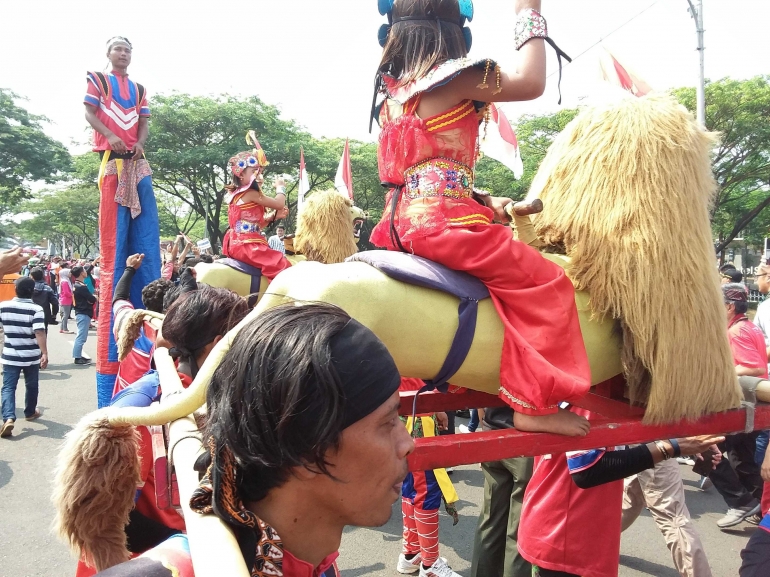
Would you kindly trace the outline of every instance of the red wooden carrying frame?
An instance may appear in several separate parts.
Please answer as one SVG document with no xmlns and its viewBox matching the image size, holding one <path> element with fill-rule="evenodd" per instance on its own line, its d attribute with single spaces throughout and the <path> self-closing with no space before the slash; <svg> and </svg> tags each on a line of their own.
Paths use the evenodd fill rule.
<svg viewBox="0 0 770 577">
<path fill-rule="evenodd" d="M 570 437 L 554 434 L 521 432 L 511 429 L 415 439 L 415 451 L 408 457 L 409 471 L 418 471 L 498 460 L 522 456 L 533 456 L 602 447 L 648 442 L 661 439 L 707 434 L 724 434 L 744 432 L 747 421 L 747 409 L 739 409 L 707 415 L 695 421 L 683 421 L 661 425 L 642 425 L 644 409 L 630 405 L 623 397 L 624 382 L 621 376 L 594 386 L 591 392 L 574 405 L 587 409 L 601 417 L 592 419 L 590 433 L 583 437 Z M 504 402 L 496 396 L 481 392 L 468 390 L 461 393 L 443 393 L 432 392 L 420 394 L 417 399 L 417 414 L 472 408 L 504 406 Z M 758 403 L 755 409 L 753 429 L 758 430 L 770 428 L 770 404 Z M 400 415 L 411 416 L 415 392 L 401 392 Z"/>
</svg>

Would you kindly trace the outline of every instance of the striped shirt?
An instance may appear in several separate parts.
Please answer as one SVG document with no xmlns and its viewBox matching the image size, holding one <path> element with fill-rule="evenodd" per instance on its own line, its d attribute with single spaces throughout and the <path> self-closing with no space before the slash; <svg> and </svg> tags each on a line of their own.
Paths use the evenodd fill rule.
<svg viewBox="0 0 770 577">
<path fill-rule="evenodd" d="M 86 94 L 83 102 L 96 108 L 96 116 L 105 126 L 117 136 L 121 138 L 129 150 L 136 144 L 138 136 L 138 123 L 140 117 L 150 117 L 150 111 L 145 94 L 141 102 L 137 102 L 139 93 L 136 83 L 129 79 L 127 74 L 122 75 L 113 73 L 104 74 L 106 79 L 110 86 L 110 95 L 105 95 L 99 82 L 94 73 L 88 73 Z M 107 138 L 98 132 L 94 131 L 94 151 L 110 150 L 110 146 Z"/>
<path fill-rule="evenodd" d="M 38 331 L 45 331 L 45 316 L 42 308 L 30 299 L 22 299 L 17 297 L 12 300 L 0 303 L 0 322 L 3 326 L 5 334 L 5 341 L 2 351 L 2 365 L 31 366 L 39 363 L 41 358 L 41 352 L 34 334 Z"/>
<path fill-rule="evenodd" d="M 283 240 L 277 234 L 272 236 L 268 240 L 268 245 L 271 249 L 276 250 L 280 252 L 285 254 L 285 248 Z"/>
</svg>

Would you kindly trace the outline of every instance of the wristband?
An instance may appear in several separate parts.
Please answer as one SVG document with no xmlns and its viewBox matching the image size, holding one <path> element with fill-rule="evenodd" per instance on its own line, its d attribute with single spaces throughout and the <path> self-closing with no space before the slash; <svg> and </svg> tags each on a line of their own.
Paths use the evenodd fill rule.
<svg viewBox="0 0 770 577">
<path fill-rule="evenodd" d="M 677 440 L 675 439 L 668 439 L 668 442 L 672 445 L 673 449 L 673 457 L 680 457 L 681 455 L 681 449 L 679 444 Z"/>
<path fill-rule="evenodd" d="M 276 188 L 276 194 L 281 194 L 285 195 L 286 193 L 286 187 L 283 185 L 278 185 Z"/>
<path fill-rule="evenodd" d="M 514 40 L 516 50 L 518 50 L 531 39 L 536 38 L 548 38 L 546 19 L 537 11 L 531 8 L 523 11 L 518 15 L 515 30 Z"/>
</svg>

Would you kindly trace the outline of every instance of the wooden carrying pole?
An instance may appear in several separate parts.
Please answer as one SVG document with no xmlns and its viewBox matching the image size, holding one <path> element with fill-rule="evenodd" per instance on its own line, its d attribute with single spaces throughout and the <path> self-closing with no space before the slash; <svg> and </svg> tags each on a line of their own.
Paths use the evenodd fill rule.
<svg viewBox="0 0 770 577">
<path fill-rule="evenodd" d="M 176 471 L 176 475 L 193 565 L 196 577 L 249 577 L 250 573 L 247 569 L 235 537 L 228 527 L 215 515 L 201 515 L 192 511 L 189 506 L 190 499 L 198 484 L 198 475 L 193 466 L 202 448 L 200 434 L 192 414 L 172 422 L 169 428 L 169 443 L 170 451 L 168 458 L 173 460 Z M 173 362 L 166 348 L 159 348 L 153 353 L 162 388 L 164 398 L 184 390 Z"/>
</svg>

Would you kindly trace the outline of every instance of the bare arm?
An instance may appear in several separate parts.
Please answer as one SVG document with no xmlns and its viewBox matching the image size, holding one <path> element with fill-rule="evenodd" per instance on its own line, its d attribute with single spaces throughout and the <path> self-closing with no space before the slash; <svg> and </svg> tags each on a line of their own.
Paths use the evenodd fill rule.
<svg viewBox="0 0 770 577">
<path fill-rule="evenodd" d="M 187 255 L 192 247 L 192 243 L 191 242 L 187 242 L 182 252 L 179 257 L 178 262 L 180 265 L 183 264 L 187 256 Z"/>
<path fill-rule="evenodd" d="M 285 195 L 281 194 L 276 195 L 276 197 L 270 197 L 253 189 L 246 192 L 241 198 L 245 202 L 253 202 L 269 208 L 275 209 L 277 210 L 285 207 Z"/>
<path fill-rule="evenodd" d="M 517 70 L 501 71 L 499 93 L 494 69 L 489 70 L 484 81 L 485 71 L 474 67 L 464 71 L 455 79 L 446 85 L 424 94 L 418 107 L 418 113 L 423 119 L 442 112 L 464 100 L 470 99 L 485 102 L 505 102 L 531 100 L 537 98 L 544 92 L 546 81 L 546 68 L 545 43 L 543 39 L 535 38 L 523 45 L 519 51 L 519 62 Z M 530 8 L 539 11 L 541 7 L 541 0 L 516 0 L 516 13 Z M 486 83 L 487 88 L 478 88 Z"/>
<path fill-rule="evenodd" d="M 41 351 L 41 355 L 40 368 L 46 369 L 48 362 L 47 339 L 46 334 L 44 330 L 39 330 L 35 331 L 35 335 L 37 343 Z"/>
<path fill-rule="evenodd" d="M 747 367 L 740 365 L 736 365 L 736 374 L 739 376 L 763 376 L 766 370 L 762 368 L 753 368 Z"/>
<path fill-rule="evenodd" d="M 134 153 L 133 159 L 138 160 L 144 155 L 144 145 L 148 136 L 149 130 L 149 126 L 148 117 L 144 116 L 140 116 L 138 122 L 138 132 L 137 141 L 132 150 Z"/>
</svg>

